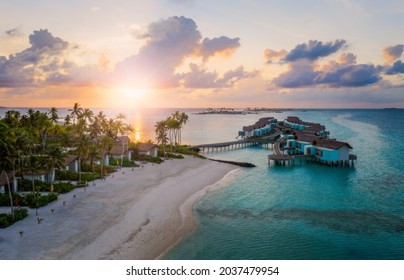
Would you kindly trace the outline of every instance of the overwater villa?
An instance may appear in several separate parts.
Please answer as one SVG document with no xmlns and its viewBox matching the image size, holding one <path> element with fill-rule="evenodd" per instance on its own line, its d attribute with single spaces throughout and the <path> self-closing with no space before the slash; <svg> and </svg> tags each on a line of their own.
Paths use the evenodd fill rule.
<svg viewBox="0 0 404 280">
<path fill-rule="evenodd" d="M 266 117 L 264 118 L 260 118 L 254 125 L 246 126 L 243 127 L 242 131 L 239 131 L 238 137 L 244 137 L 242 138 L 251 137 L 262 136 L 267 134 L 275 128 L 278 120 L 272 117 Z"/>
<path fill-rule="evenodd" d="M 293 166 L 297 162 L 314 162 L 331 166 L 354 166 L 354 161 L 357 157 L 349 152 L 354 148 L 349 143 L 335 140 L 337 139 L 329 139 L 330 134 L 322 124 L 306 122 L 295 116 L 289 116 L 283 122 L 271 117 L 260 118 L 255 124 L 243 127 L 236 138 L 241 138 L 241 140 L 190 146 L 187 149 L 199 151 L 222 151 L 227 149 L 240 148 L 258 145 L 263 146 L 272 146 L 274 153 L 268 156 L 268 164 L 272 162 L 276 165 L 287 166 Z"/>
<path fill-rule="evenodd" d="M 303 122 L 299 117 L 290 116 L 282 123 L 283 129 L 286 133 L 275 144 L 274 154 L 268 156 L 269 164 L 272 160 L 277 165 L 294 165 L 297 158 L 301 162 L 303 159 L 310 162 L 314 162 L 334 166 L 353 166 L 356 155 L 350 154 L 350 150 L 354 148 L 347 142 L 338 141 L 335 139 L 329 139 L 330 134 L 323 125 L 316 123 Z"/>
</svg>

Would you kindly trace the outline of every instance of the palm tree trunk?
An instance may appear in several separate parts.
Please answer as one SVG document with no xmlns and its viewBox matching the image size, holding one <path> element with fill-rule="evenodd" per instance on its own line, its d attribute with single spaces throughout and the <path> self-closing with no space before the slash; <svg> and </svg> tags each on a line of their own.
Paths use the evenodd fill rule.
<svg viewBox="0 0 404 280">
<path fill-rule="evenodd" d="M 78 169 L 79 173 L 78 171 L 79 175 L 79 184 L 81 184 L 81 157 L 79 154 L 79 164 L 78 168 L 79 167 Z"/>
<path fill-rule="evenodd" d="M 8 188 L 10 203 L 10 208 L 12 217 L 12 221 L 13 223 L 15 219 L 14 210 L 13 201 L 11 189 L 9 178 L 7 172 L 5 172 L 6 179 Z"/>
<path fill-rule="evenodd" d="M 34 172 L 35 171 L 31 170 L 31 179 L 33 192 L 35 197 L 36 209 L 36 216 L 38 216 L 38 197 L 37 193 L 35 189 L 34 176 Z"/>
</svg>

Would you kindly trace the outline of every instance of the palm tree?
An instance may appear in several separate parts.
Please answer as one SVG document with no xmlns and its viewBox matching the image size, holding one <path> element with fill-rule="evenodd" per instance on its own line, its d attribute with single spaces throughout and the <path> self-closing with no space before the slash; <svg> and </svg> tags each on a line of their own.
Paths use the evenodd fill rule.
<svg viewBox="0 0 404 280">
<path fill-rule="evenodd" d="M 52 123 L 56 123 L 59 118 L 58 113 L 58 109 L 54 107 L 52 107 L 49 111 L 48 113 L 52 122 Z"/>
<path fill-rule="evenodd" d="M 182 126 L 186 124 L 188 122 L 189 118 L 189 117 L 186 113 L 182 112 L 181 114 L 180 112 L 179 120 L 181 125 L 180 128 L 180 135 L 179 139 L 180 145 L 182 144 L 181 133 Z"/>
<path fill-rule="evenodd" d="M 64 125 L 67 126 L 71 125 L 71 116 L 70 115 L 66 115 L 66 117 L 64 119 Z"/>
<path fill-rule="evenodd" d="M 106 153 L 110 151 L 113 145 L 114 141 L 114 140 L 110 135 L 106 134 L 104 134 L 102 138 L 100 143 L 101 147 L 101 167 L 100 165 L 101 171 L 101 177 L 104 178 L 104 169 L 103 171 L 104 165 L 104 161 Z"/>
<path fill-rule="evenodd" d="M 163 146 L 163 151 L 165 157 L 165 145 L 166 145 L 168 140 L 167 133 L 168 128 L 167 126 L 167 122 L 165 121 L 160 121 L 155 124 L 155 130 L 157 143 L 161 143 Z"/>
<path fill-rule="evenodd" d="M 79 118 L 81 118 L 85 120 L 85 122 L 87 125 L 91 123 L 94 119 L 94 114 L 90 109 L 86 108 L 83 110 L 82 110 L 79 116 Z"/>
<path fill-rule="evenodd" d="M 89 146 L 88 155 L 90 162 L 91 168 L 92 166 L 93 179 L 95 179 L 95 170 L 94 161 L 97 160 L 101 159 L 100 155 L 101 153 L 101 148 L 99 142 L 95 142 Z"/>
<path fill-rule="evenodd" d="M 54 145 L 49 145 L 46 152 L 47 158 L 47 164 L 51 172 L 51 184 L 53 184 L 55 177 L 55 167 L 62 168 L 64 167 L 64 160 L 66 156 L 62 151 L 62 150 L 59 145 L 52 144 Z"/>
<path fill-rule="evenodd" d="M 15 138 L 11 129 L 4 123 L 0 122 L 0 175 L 4 172 L 8 189 L 10 204 L 10 209 L 12 217 L 12 221 L 14 222 L 14 210 L 13 203 L 12 192 L 8 175 L 8 172 L 12 170 L 12 163 L 10 159 L 13 148 L 13 144 L 15 143 Z"/>
<path fill-rule="evenodd" d="M 36 189 L 35 188 L 35 184 L 34 175 L 45 167 L 45 159 L 44 157 L 33 154 L 29 155 L 30 156 L 25 157 L 24 164 L 24 168 L 27 173 L 31 175 L 32 189 L 33 194 L 35 195 L 36 205 L 36 216 L 38 216 L 38 207 L 39 209 L 38 200 L 38 194 Z"/>
<path fill-rule="evenodd" d="M 73 118 L 73 124 L 76 124 L 76 119 L 82 114 L 80 113 L 84 110 L 80 107 L 80 104 L 76 103 L 75 102 L 73 109 L 69 109 L 68 111 L 71 111 L 71 114 L 70 114 Z"/>
<path fill-rule="evenodd" d="M 78 154 L 79 160 L 79 184 L 81 181 L 81 160 L 82 158 L 86 158 L 88 155 L 90 142 L 90 138 L 86 135 L 85 134 L 81 134 L 77 140 L 76 147 L 76 153 Z"/>
</svg>

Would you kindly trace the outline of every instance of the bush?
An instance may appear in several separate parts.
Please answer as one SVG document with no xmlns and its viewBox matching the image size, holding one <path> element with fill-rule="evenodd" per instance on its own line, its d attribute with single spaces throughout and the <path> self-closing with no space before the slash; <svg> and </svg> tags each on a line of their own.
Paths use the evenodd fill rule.
<svg viewBox="0 0 404 280">
<path fill-rule="evenodd" d="M 43 195 L 39 193 L 35 193 L 19 194 L 14 193 L 13 196 L 14 204 L 18 199 L 18 206 L 27 206 L 31 208 L 36 208 L 36 194 L 38 197 L 38 207 L 42 207 L 53 201 L 58 199 L 58 195 L 54 193 L 50 193 L 46 195 Z M 8 195 L 2 194 L 0 194 L 0 206 L 9 207 L 10 207 L 10 201 L 9 203 Z M 6 195 L 7 199 L 4 199 Z"/>
<path fill-rule="evenodd" d="M 122 167 L 138 167 L 134 160 L 130 160 L 127 158 L 123 158 Z M 112 157 L 110 157 L 109 162 L 110 166 L 121 166 L 121 159 L 117 159 Z"/>
<path fill-rule="evenodd" d="M 59 183 L 55 183 L 53 184 L 54 190 L 54 192 L 61 193 L 65 193 L 69 192 L 74 189 L 74 185 L 70 183 L 66 183 L 63 182 Z M 35 180 L 35 190 L 38 192 L 51 192 L 51 183 L 49 182 L 45 182 Z M 20 186 L 20 191 L 31 192 L 32 190 L 32 182 L 29 180 L 23 180 Z"/>
<path fill-rule="evenodd" d="M 79 179 L 79 174 L 75 172 L 68 171 L 64 171 L 56 170 L 55 177 L 56 180 L 76 181 L 80 180 Z M 81 173 L 81 180 L 84 181 L 94 181 L 92 180 L 97 179 L 101 178 L 101 174 L 96 172 L 94 175 L 91 173 Z"/>
<path fill-rule="evenodd" d="M 46 194 L 48 195 L 43 195 L 39 193 L 29 193 L 21 196 L 21 200 L 20 205 L 23 206 L 27 206 L 31 208 L 37 208 L 45 206 L 51 202 L 56 200 L 58 199 L 58 195 L 54 193 Z M 38 200 L 38 206 L 37 203 L 37 198 Z"/>
<path fill-rule="evenodd" d="M 53 185 L 54 187 L 54 192 L 59 193 L 67 193 L 73 190 L 76 187 L 73 184 L 69 183 L 58 183 Z"/>
<path fill-rule="evenodd" d="M 188 146 L 182 145 L 184 146 L 177 146 L 176 148 L 176 152 L 181 154 L 190 155 L 200 158 L 205 158 L 205 157 L 201 155 L 196 151 L 190 150 L 189 151 Z"/>
<path fill-rule="evenodd" d="M 10 214 L 0 214 L 0 228 L 5 228 L 13 224 L 12 217 L 12 215 Z M 18 221 L 23 219 L 28 216 L 28 210 L 25 208 L 22 208 L 14 210 L 14 223 Z"/>
<path fill-rule="evenodd" d="M 147 155 L 142 154 L 140 155 L 136 155 L 135 154 L 134 159 L 140 161 L 145 161 L 159 164 L 164 161 L 159 157 L 154 157 Z"/>
<path fill-rule="evenodd" d="M 166 151 L 165 156 L 164 156 L 164 152 L 161 150 L 158 151 L 158 156 L 161 157 L 165 158 L 163 157 L 171 158 L 182 159 L 184 158 L 184 156 L 180 154 L 175 154 L 167 152 Z"/>
<path fill-rule="evenodd" d="M 39 181 L 41 180 L 34 180 L 34 183 L 35 191 L 42 192 L 46 192 L 50 191 L 50 183 Z M 28 192 L 32 191 L 32 181 L 27 179 L 23 179 L 25 180 L 22 180 L 21 184 L 18 188 L 22 191 Z"/>
</svg>

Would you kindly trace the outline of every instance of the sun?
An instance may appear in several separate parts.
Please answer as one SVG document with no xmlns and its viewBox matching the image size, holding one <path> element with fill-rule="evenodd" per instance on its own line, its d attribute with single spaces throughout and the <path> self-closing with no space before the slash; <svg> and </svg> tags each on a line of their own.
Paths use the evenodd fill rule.
<svg viewBox="0 0 404 280">
<path fill-rule="evenodd" d="M 143 97 L 144 97 L 146 89 L 132 88 L 119 88 L 118 90 L 124 98 L 135 99 L 135 100 L 140 99 Z"/>
<path fill-rule="evenodd" d="M 111 92 L 111 96 L 109 106 L 117 107 L 121 107 L 140 108 L 148 104 L 148 90 L 143 88 L 127 87 L 115 87 Z"/>
</svg>

